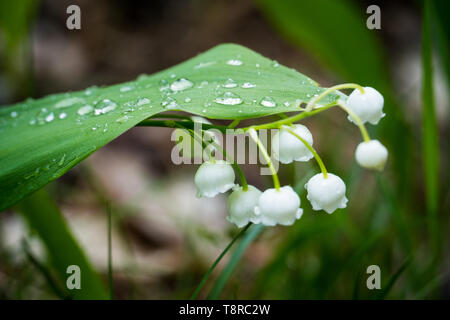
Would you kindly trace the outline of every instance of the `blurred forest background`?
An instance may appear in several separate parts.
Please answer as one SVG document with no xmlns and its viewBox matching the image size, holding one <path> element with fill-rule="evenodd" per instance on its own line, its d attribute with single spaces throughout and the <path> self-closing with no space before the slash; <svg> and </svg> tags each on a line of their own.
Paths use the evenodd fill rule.
<svg viewBox="0 0 450 320">
<path fill-rule="evenodd" d="M 449 154 L 448 134 L 450 121 L 448 101 L 448 1 L 430 1 L 430 37 L 422 35 L 422 1 L 383 1 L 317 0 L 313 1 L 237 0 L 166 0 L 162 1 L 74 0 L 6 1 L 0 3 L 0 105 L 60 92 L 80 90 L 93 85 L 107 85 L 131 80 L 143 73 L 151 74 L 181 62 L 220 43 L 231 42 L 241 44 L 311 77 L 325 87 L 344 82 L 354 82 L 375 87 L 384 95 L 386 116 L 377 127 L 368 125 L 370 132 L 389 147 L 390 157 L 386 170 L 379 174 L 357 168 L 352 157 L 360 137 L 341 111 L 334 110 L 304 121 L 312 132 L 320 152 L 331 171 L 339 174 L 347 184 L 348 207 L 331 214 L 313 212 L 305 197 L 304 184 L 316 169 L 313 164 L 290 165 L 281 168 L 281 180 L 294 186 L 302 198 L 305 215 L 292 227 L 267 228 L 251 243 L 220 294 L 221 299 L 367 299 L 378 298 L 411 299 L 450 297 L 449 218 L 450 204 L 448 160 Z M 196 200 L 193 179 L 196 166 L 174 166 L 170 159 L 170 128 L 139 128 L 131 130 L 103 148 L 46 188 L 63 214 L 73 234 L 94 267 L 108 285 L 108 222 L 105 203 L 109 203 L 112 214 L 112 248 L 114 297 L 118 299 L 181 299 L 189 297 L 211 264 L 238 231 L 236 227 L 226 222 L 226 197 Z M 51 299 L 64 297 L 57 282 L 64 283 L 54 271 L 45 245 L 15 207 L 0 214 L 0 299 Z M 381 30 L 366 29 L 366 7 L 375 3 L 381 7 Z M 377 264 L 381 268 L 382 290 L 368 290 L 366 267 Z M 68 30 L 66 7 L 75 3 L 81 7 L 81 30 Z M 257 166 L 244 166 L 249 182 L 264 189 L 268 184 L 267 177 L 260 177 Z M 227 263 L 225 258 L 199 297 L 204 298 Z M 431 43 L 433 47 L 433 74 L 421 52 L 429 52 Z M 434 101 L 427 90 L 423 91 L 424 83 L 431 83 Z"/>
</svg>

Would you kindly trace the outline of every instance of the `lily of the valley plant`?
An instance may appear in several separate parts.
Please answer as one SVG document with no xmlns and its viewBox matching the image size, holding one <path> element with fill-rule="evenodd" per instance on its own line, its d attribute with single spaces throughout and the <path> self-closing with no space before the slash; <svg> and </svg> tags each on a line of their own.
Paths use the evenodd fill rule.
<svg viewBox="0 0 450 320">
<path fill-rule="evenodd" d="M 197 187 L 199 197 L 213 197 L 220 193 L 224 193 L 233 190 L 228 199 L 228 207 L 229 213 L 227 220 L 239 227 L 244 227 L 249 223 L 262 224 L 268 226 L 282 225 L 287 226 L 291 225 L 302 216 L 301 200 L 296 192 L 289 185 L 281 186 L 276 172 L 266 149 L 258 138 L 257 132 L 258 128 L 269 128 L 272 124 L 280 129 L 272 138 L 273 157 L 285 165 L 294 161 L 307 162 L 314 157 L 322 171 L 312 177 L 305 185 L 307 197 L 315 211 L 323 210 L 330 214 L 338 209 L 347 207 L 346 187 L 344 181 L 338 176 L 328 172 L 322 160 L 313 147 L 313 136 L 306 126 L 295 123 L 299 115 L 295 115 L 267 125 L 244 128 L 260 149 L 272 171 L 274 187 L 263 191 L 246 183 L 245 178 L 236 163 L 229 163 L 225 161 L 212 158 L 200 166 L 195 176 L 195 183 Z M 349 121 L 359 126 L 364 140 L 357 147 L 355 153 L 356 163 L 365 168 L 375 170 L 382 170 L 387 160 L 388 150 L 377 140 L 371 140 L 364 125 L 367 121 L 376 125 L 384 115 L 383 110 L 383 97 L 378 91 L 370 87 L 364 87 L 354 84 L 344 84 L 330 88 L 310 101 L 306 108 L 302 108 L 303 113 L 310 113 L 322 107 L 318 103 L 326 95 L 339 89 L 355 88 L 348 98 L 343 97 L 338 101 L 338 105 L 347 112 Z M 235 176 L 232 164 L 238 171 L 242 185 L 234 184 Z M 206 134 L 205 138 L 210 139 L 211 135 Z M 196 119 L 205 123 L 207 121 Z"/>
</svg>

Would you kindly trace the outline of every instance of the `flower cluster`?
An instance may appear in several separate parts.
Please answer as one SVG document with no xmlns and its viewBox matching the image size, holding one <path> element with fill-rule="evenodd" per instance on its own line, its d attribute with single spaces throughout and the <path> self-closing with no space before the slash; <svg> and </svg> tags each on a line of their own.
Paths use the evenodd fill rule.
<svg viewBox="0 0 450 320">
<path fill-rule="evenodd" d="M 269 188 L 263 192 L 243 181 L 242 186 L 235 184 L 235 173 L 232 165 L 228 162 L 212 158 L 201 165 L 195 175 L 195 182 L 198 197 L 213 197 L 218 194 L 233 190 L 228 198 L 228 209 L 229 213 L 227 220 L 241 228 L 249 223 L 262 224 L 269 226 L 282 225 L 289 226 L 302 216 L 301 200 L 297 192 L 290 186 L 280 186 L 276 175 L 276 171 L 272 171 L 274 176 L 274 188 Z M 336 210 L 347 206 L 346 187 L 344 181 L 337 175 L 327 172 L 322 161 L 313 148 L 313 136 L 305 125 L 288 123 L 288 125 L 281 125 L 271 141 L 273 158 L 284 164 L 291 163 L 295 161 L 306 162 L 315 157 L 323 172 L 313 175 L 305 185 L 306 196 L 315 211 L 322 210 L 330 214 Z M 383 96 L 372 87 L 357 87 L 345 101 L 340 101 L 341 107 L 349 113 L 349 120 L 358 125 L 363 133 L 364 141 L 357 146 L 355 153 L 356 162 L 361 166 L 369 169 L 380 170 L 384 168 L 388 155 L 387 149 L 377 140 L 370 140 L 363 124 L 367 122 L 376 125 L 384 115 L 383 110 Z M 258 138 L 255 129 L 250 127 L 248 132 L 265 156 L 270 167 L 270 158 Z"/>
</svg>

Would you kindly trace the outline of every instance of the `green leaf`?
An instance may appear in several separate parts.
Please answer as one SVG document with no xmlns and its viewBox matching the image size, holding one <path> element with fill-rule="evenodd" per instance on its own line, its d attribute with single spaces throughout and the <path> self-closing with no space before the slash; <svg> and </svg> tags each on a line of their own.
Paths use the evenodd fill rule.
<svg viewBox="0 0 450 320">
<path fill-rule="evenodd" d="M 161 112 L 179 110 L 214 119 L 239 119 L 259 117 L 283 112 L 298 111 L 298 103 L 307 103 L 314 95 L 323 91 L 314 81 L 292 69 L 283 66 L 241 46 L 225 43 L 181 64 L 151 76 L 141 76 L 137 79 L 128 83 L 99 88 L 95 87 L 78 92 L 51 95 L 37 100 L 30 100 L 0 109 L 0 156 L 2 163 L 0 170 L 0 210 L 7 208 L 27 195 L 59 177 L 96 150 L 145 119 Z M 339 97 L 332 93 L 322 100 L 324 105 L 334 104 Z M 176 87 L 185 89 L 176 91 Z"/>
<path fill-rule="evenodd" d="M 433 80 L 432 46 L 431 31 L 431 25 L 432 5 L 431 1 L 425 1 L 423 9 L 422 36 L 422 56 L 423 84 L 422 95 L 423 109 L 422 113 L 423 137 L 423 154 L 426 204 L 429 233 L 432 241 L 433 256 L 435 259 L 440 248 L 438 218 L 437 214 L 439 198 L 439 152 L 438 129 L 435 107 Z"/>
<path fill-rule="evenodd" d="M 219 297 L 221 293 L 232 273 L 234 271 L 246 250 L 253 240 L 264 230 L 265 226 L 260 224 L 251 226 L 249 231 L 244 236 L 236 248 L 228 263 L 215 282 L 213 287 L 207 298 L 213 300 L 220 298 Z"/>
<path fill-rule="evenodd" d="M 334 70 L 346 80 L 376 87 L 380 90 L 384 87 L 388 77 L 386 66 L 380 47 L 379 42 L 376 38 L 376 30 L 369 30 L 366 26 L 366 21 L 365 8 L 356 6 L 354 1 L 344 0 L 337 1 L 333 0 L 300 1 L 294 0 L 278 1 L 274 0 L 258 0 L 265 14 L 273 25 L 288 39 L 293 43 L 307 50 L 325 65 Z"/>
<path fill-rule="evenodd" d="M 387 284 L 383 286 L 383 290 L 379 292 L 376 296 L 376 299 L 381 300 L 385 299 L 391 290 L 398 279 L 408 267 L 412 259 L 408 258 L 392 276 L 389 280 Z"/>
<path fill-rule="evenodd" d="M 108 299 L 107 292 L 99 276 L 93 268 L 69 230 L 62 215 L 46 191 L 43 189 L 28 197 L 19 204 L 19 208 L 26 219 L 31 228 L 37 232 L 47 248 L 50 260 L 57 273 L 62 284 L 66 285 L 66 279 L 70 275 L 66 273 L 68 266 L 73 265 L 79 266 L 81 273 L 81 290 L 72 290 L 68 292 L 73 299 Z"/>
</svg>

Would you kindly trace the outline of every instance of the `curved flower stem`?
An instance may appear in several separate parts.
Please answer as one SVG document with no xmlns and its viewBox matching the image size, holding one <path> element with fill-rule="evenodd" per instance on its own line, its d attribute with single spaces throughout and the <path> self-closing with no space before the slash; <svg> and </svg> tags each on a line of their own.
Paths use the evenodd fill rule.
<svg viewBox="0 0 450 320">
<path fill-rule="evenodd" d="M 213 140 L 211 142 L 214 146 L 215 147 L 220 150 L 220 151 L 229 162 L 231 162 L 231 163 L 233 167 L 236 171 L 240 179 L 242 185 L 242 189 L 245 191 L 249 190 L 248 189 L 248 184 L 246 180 L 245 176 L 242 170 L 239 166 L 234 160 L 230 158 L 224 148 L 223 148 L 217 143 Z M 195 139 L 200 143 L 203 145 L 203 140 L 202 136 L 198 134 L 195 130 L 189 129 L 185 127 L 181 124 L 177 123 L 176 125 L 180 128 L 184 129 L 189 131 L 193 137 Z"/>
<path fill-rule="evenodd" d="M 338 103 L 338 106 L 348 113 L 349 116 L 355 121 L 359 128 L 361 132 L 363 139 L 365 142 L 369 142 L 370 141 L 370 137 L 368 133 L 366 128 L 361 120 L 345 103 L 345 102 L 342 101 Z"/>
<path fill-rule="evenodd" d="M 316 103 L 322 99 L 322 98 L 331 93 L 337 90 L 344 89 L 354 88 L 358 89 L 363 93 L 365 92 L 364 91 L 363 87 L 357 84 L 351 83 L 345 83 L 347 84 L 342 84 L 333 86 L 329 88 L 328 88 L 320 94 L 311 100 L 309 102 L 306 107 L 306 111 L 311 111 Z"/>
<path fill-rule="evenodd" d="M 208 279 L 214 269 L 224 256 L 229 250 L 236 241 L 237 240 L 243 235 L 252 224 L 250 221 L 238 234 L 237 234 L 222 252 L 214 262 L 203 277 L 193 293 L 190 298 L 190 300 L 194 300 Z"/>
<path fill-rule="evenodd" d="M 259 125 L 255 125 L 250 127 L 244 128 L 243 127 L 244 131 L 248 131 L 251 128 L 256 129 L 254 130 L 267 129 L 275 129 L 280 127 L 281 126 L 286 124 L 289 125 L 295 122 L 314 115 L 318 113 L 322 112 L 336 105 L 329 105 L 327 106 L 319 108 L 321 109 L 317 109 L 307 112 L 305 111 L 290 117 L 269 123 Z"/>
<path fill-rule="evenodd" d="M 280 184 L 276 169 L 274 167 L 270 157 L 268 154 L 266 149 L 258 137 L 257 133 L 255 129 L 251 127 L 248 131 L 248 132 L 250 136 L 255 142 L 261 151 L 271 171 L 273 180 L 273 183 L 276 190 L 279 191 L 280 187 Z"/>
<path fill-rule="evenodd" d="M 235 128 L 240 122 L 241 120 L 239 119 L 235 119 L 237 120 L 233 120 L 227 127 L 231 129 Z"/>
<path fill-rule="evenodd" d="M 300 140 L 308 149 L 313 155 L 320 168 L 323 175 L 325 179 L 327 178 L 328 174 L 325 166 L 321 158 L 311 145 L 304 139 L 299 135 L 292 130 L 288 128 L 284 128 L 284 129 Z"/>
</svg>

